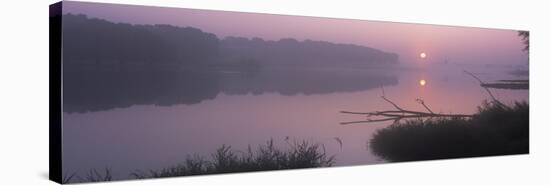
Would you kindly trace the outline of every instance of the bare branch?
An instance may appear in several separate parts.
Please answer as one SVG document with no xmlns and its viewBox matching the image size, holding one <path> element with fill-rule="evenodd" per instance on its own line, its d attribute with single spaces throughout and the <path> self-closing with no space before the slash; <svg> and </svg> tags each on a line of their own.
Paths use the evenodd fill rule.
<svg viewBox="0 0 550 185">
<path fill-rule="evenodd" d="M 381 98 L 393 105 L 396 109 L 400 110 L 404 110 L 398 106 L 393 102 L 389 100 L 384 96 L 381 96 Z"/>
<path fill-rule="evenodd" d="M 347 122 L 343 122 L 339 124 L 345 125 L 348 124 L 361 123 L 365 123 L 380 122 L 393 120 L 397 120 L 393 118 L 386 118 L 388 119 L 383 119 L 371 120 L 355 121 Z"/>
<path fill-rule="evenodd" d="M 416 100 L 425 107 L 429 112 L 414 111 L 408 110 L 403 109 L 393 102 L 383 96 L 382 97 L 385 101 L 393 105 L 397 110 L 392 110 L 369 112 L 358 112 L 344 111 L 340 111 L 340 113 L 360 115 L 365 115 L 368 117 L 366 120 L 358 121 L 345 122 L 339 123 L 343 125 L 359 123 L 368 123 L 389 121 L 393 121 L 393 124 L 397 124 L 400 120 L 407 119 L 411 119 L 415 118 L 415 119 L 440 117 L 457 118 L 470 118 L 474 115 L 458 114 L 437 114 L 432 111 L 420 98 Z M 370 119 L 370 117 L 378 117 L 375 119 Z"/>
<path fill-rule="evenodd" d="M 433 114 L 434 112 L 425 104 L 424 100 L 423 100 L 419 98 L 415 101 L 417 101 L 419 103 L 426 109 L 431 113 Z"/>
<path fill-rule="evenodd" d="M 381 87 L 382 92 L 382 96 L 385 96 L 385 92 L 383 84 Z"/>
<path fill-rule="evenodd" d="M 340 111 L 340 113 L 351 114 L 357 114 L 366 115 L 370 115 L 371 113 L 360 112 L 356 112 L 344 111 Z"/>
<path fill-rule="evenodd" d="M 496 98 L 495 97 L 488 87 L 486 87 L 484 82 L 472 73 L 469 72 L 465 70 L 463 70 L 465 73 L 471 76 L 477 80 L 479 81 L 481 87 L 484 88 L 489 95 L 493 101 L 495 103 L 500 106 L 504 107 L 508 107 L 506 105 L 501 102 Z"/>
<path fill-rule="evenodd" d="M 484 84 L 484 82 L 479 78 L 472 73 L 465 70 L 463 70 L 465 73 L 471 76 L 477 80 L 477 82 L 478 80 L 480 84 Z"/>
</svg>

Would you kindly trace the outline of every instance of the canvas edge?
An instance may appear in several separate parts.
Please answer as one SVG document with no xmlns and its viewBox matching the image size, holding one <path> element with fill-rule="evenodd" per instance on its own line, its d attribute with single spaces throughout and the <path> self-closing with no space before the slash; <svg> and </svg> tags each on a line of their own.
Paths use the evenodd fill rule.
<svg viewBox="0 0 550 185">
<path fill-rule="evenodd" d="M 49 179 L 60 184 L 63 183 L 62 164 L 62 107 L 62 63 L 62 16 L 61 18 L 62 10 L 62 2 L 58 2 L 49 6 Z"/>
</svg>

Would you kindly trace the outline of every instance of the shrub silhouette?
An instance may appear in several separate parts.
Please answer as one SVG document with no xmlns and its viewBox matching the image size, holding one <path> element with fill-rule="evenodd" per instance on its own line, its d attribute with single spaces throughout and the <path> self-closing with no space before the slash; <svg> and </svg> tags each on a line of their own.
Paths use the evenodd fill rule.
<svg viewBox="0 0 550 185">
<path fill-rule="evenodd" d="M 408 121 L 402 124 L 396 124 L 378 131 L 370 142 L 370 146 L 374 154 L 392 162 L 401 161 L 409 161 L 439 159 L 467 157 L 519 154 L 524 154 L 529 152 L 529 105 L 525 102 L 517 102 L 511 107 L 505 107 L 494 104 L 490 104 L 485 102 L 474 117 L 470 119 L 460 118 L 446 118 Z"/>
</svg>

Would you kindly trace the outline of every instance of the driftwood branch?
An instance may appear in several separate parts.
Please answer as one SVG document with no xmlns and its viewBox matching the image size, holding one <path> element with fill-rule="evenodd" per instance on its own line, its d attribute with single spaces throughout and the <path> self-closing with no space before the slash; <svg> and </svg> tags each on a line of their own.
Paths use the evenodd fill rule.
<svg viewBox="0 0 550 185">
<path fill-rule="evenodd" d="M 424 108 L 428 110 L 428 112 L 416 111 L 403 109 L 395 103 L 383 96 L 380 97 L 390 104 L 393 105 L 396 110 L 391 110 L 368 112 L 363 112 L 341 111 L 340 113 L 348 114 L 363 115 L 367 117 L 367 120 L 344 122 L 339 123 L 345 125 L 345 124 L 366 123 L 380 122 L 389 121 L 393 121 L 395 124 L 404 119 L 410 119 L 417 118 L 415 119 L 426 118 L 442 117 L 453 118 L 470 118 L 474 115 L 462 114 L 449 114 L 435 113 L 427 106 L 423 100 L 417 98 L 417 100 Z"/>
</svg>

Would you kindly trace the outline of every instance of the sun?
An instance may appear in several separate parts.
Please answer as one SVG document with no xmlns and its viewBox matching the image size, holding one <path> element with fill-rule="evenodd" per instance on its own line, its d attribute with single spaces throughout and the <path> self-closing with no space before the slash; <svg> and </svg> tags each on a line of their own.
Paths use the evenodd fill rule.
<svg viewBox="0 0 550 185">
<path fill-rule="evenodd" d="M 426 58 L 427 56 L 428 55 L 424 52 L 420 53 L 420 55 L 421 58 Z"/>
<path fill-rule="evenodd" d="M 420 80 L 419 83 L 421 86 L 425 86 L 427 82 L 425 81 L 427 80 Z"/>
</svg>

